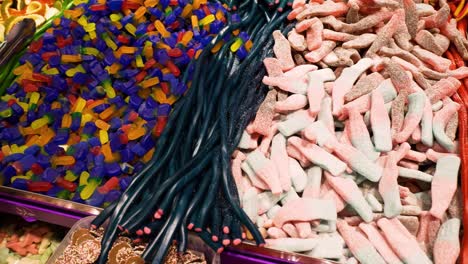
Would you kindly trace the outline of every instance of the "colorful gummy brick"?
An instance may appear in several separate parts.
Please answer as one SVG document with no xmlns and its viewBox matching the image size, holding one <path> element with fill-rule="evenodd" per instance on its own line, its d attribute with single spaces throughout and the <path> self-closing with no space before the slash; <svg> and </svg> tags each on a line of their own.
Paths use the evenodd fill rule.
<svg viewBox="0 0 468 264">
<path fill-rule="evenodd" d="M 104 206 L 118 198 L 131 181 L 131 176 L 142 169 L 155 153 L 155 142 L 163 131 L 174 102 L 188 90 L 193 69 L 189 64 L 191 60 L 197 58 L 205 46 L 216 36 L 229 20 L 238 21 L 240 17 L 228 13 L 226 6 L 201 0 L 191 3 L 186 0 L 151 0 L 141 1 L 119 0 L 74 0 L 75 6 L 64 12 L 64 16 L 53 21 L 53 25 L 38 40 L 33 42 L 20 60 L 20 66 L 13 71 L 17 78 L 6 90 L 0 101 L 0 180 L 5 185 L 97 206 Z M 236 37 L 231 50 L 242 59 L 251 46 L 250 38 L 244 31 L 225 35 L 224 42 Z M 218 45 L 212 51 L 220 50 Z"/>
</svg>

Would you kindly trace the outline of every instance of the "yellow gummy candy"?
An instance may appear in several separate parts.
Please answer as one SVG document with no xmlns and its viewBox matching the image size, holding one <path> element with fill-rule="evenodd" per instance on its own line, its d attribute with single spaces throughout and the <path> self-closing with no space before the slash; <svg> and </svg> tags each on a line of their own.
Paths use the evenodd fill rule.
<svg viewBox="0 0 468 264">
<path fill-rule="evenodd" d="M 94 192 L 98 186 L 97 183 L 89 183 L 91 184 L 87 184 L 83 189 L 80 194 L 81 199 L 85 200 L 89 199 Z"/>
<path fill-rule="evenodd" d="M 109 140 L 108 134 L 107 131 L 103 130 L 100 130 L 99 133 L 99 137 L 101 144 L 106 144 Z"/>
<path fill-rule="evenodd" d="M 215 21 L 215 16 L 212 14 L 211 14 L 207 16 L 206 17 L 199 21 L 199 24 L 203 26 L 208 25 L 214 21 Z"/>
<path fill-rule="evenodd" d="M 86 105 L 86 100 L 80 97 L 76 100 L 75 105 L 74 113 L 75 112 L 82 112 L 84 108 Z"/>
<path fill-rule="evenodd" d="M 31 123 L 31 127 L 35 130 L 40 128 L 48 124 L 49 123 L 49 119 L 47 117 L 43 117 L 41 118 L 36 120 Z"/>
<path fill-rule="evenodd" d="M 67 169 L 66 174 L 64 178 L 65 180 L 73 182 L 78 178 L 78 175 L 75 175 L 72 171 L 68 170 Z"/>
<path fill-rule="evenodd" d="M 80 174 L 79 183 L 80 186 L 85 185 L 88 183 L 89 176 L 90 176 L 88 172 L 86 171 L 84 171 Z"/>
<path fill-rule="evenodd" d="M 235 52 L 242 46 L 243 42 L 241 38 L 237 38 L 231 46 L 230 48 L 231 52 Z"/>
</svg>

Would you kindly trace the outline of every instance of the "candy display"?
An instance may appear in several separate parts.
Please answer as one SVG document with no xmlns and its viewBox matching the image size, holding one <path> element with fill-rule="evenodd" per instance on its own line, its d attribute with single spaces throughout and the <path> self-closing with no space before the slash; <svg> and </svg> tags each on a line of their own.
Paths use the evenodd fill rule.
<svg viewBox="0 0 468 264">
<path fill-rule="evenodd" d="M 114 0 L 103 3 L 96 1 L 74 1 L 75 6 L 63 12 L 63 17 L 54 19 L 52 26 L 38 39 L 32 43 L 20 61 L 21 65 L 12 72 L 18 77 L 7 89 L 0 103 L 1 174 L 4 185 L 96 206 L 105 206 L 117 199 L 130 183 L 133 174 L 140 171 L 155 153 L 155 142 L 164 128 L 175 101 L 186 92 L 193 75 L 192 59 L 198 58 L 202 50 L 220 31 L 227 21 L 238 21 L 239 15 L 228 14 L 226 8 L 218 3 L 175 1 L 156 1 L 134 2 Z M 250 46 L 249 37 L 245 32 L 223 33 L 224 42 L 232 41 L 231 48 L 239 58 L 245 57 Z M 212 48 L 212 53 L 220 49 L 218 45 Z"/>
<path fill-rule="evenodd" d="M 214 255 L 246 247 L 244 240 L 255 242 L 260 251 L 343 263 L 377 264 L 382 263 L 464 263 L 468 256 L 464 227 L 468 218 L 466 178 L 468 83 L 467 9 L 465 1 L 358 0 L 267 0 L 263 1 L 211 0 L 72 0 L 60 1 L 3 1 L 1 9 L 7 40 L 0 49 L 0 150 L 0 184 L 29 192 L 16 192 L 46 207 L 26 212 L 19 204 L 8 205 L 28 215 L 57 209 L 62 217 L 85 206 L 61 199 L 103 208 L 100 214 L 74 226 L 52 257 L 50 263 L 208 263 Z M 7 239 L 9 253 L 43 262 L 46 256 L 32 256 L 36 253 L 53 251 L 40 246 L 47 232 L 26 229 L 22 238 Z M 190 250 L 194 237 L 206 244 L 205 256 Z"/>
<path fill-rule="evenodd" d="M 20 218 L 2 214 L 2 220 L 0 224 L 0 263 L 5 264 L 44 264 L 54 252 L 66 232 L 65 229 L 43 223 L 28 223 Z"/>
<path fill-rule="evenodd" d="M 80 228 L 71 233 L 71 242 L 57 259 L 53 260 L 55 264 L 67 264 L 71 263 L 90 264 L 96 261 L 100 252 L 100 242 L 102 238 L 103 228 L 96 230 L 91 230 L 84 228 Z M 127 236 L 120 236 L 113 245 L 109 253 L 107 263 L 112 264 L 145 264 L 144 260 L 140 257 L 147 244 L 143 242 L 135 242 Z M 169 250 L 168 254 L 162 263 L 165 264 L 206 264 L 205 256 L 201 253 L 192 250 L 188 250 L 182 254 L 178 253 L 175 245 L 172 245 Z"/>
<path fill-rule="evenodd" d="M 463 58 L 468 55 L 466 37 L 456 29 L 454 19 L 447 21 L 450 15 L 449 6 L 442 1 L 437 9 L 430 5 L 409 1 L 397 2 L 345 3 L 328 1 L 318 4 L 307 4 L 303 1 L 295 1 L 289 19 L 298 20 L 294 28 L 286 34 L 276 31 L 271 35 L 275 40 L 275 57 L 263 60 L 268 73 L 261 81 L 272 88 L 259 108 L 255 118 L 245 130 L 232 160 L 232 171 L 244 210 L 266 239 L 266 246 L 276 249 L 303 253 L 312 257 L 332 259 L 344 263 L 450 263 L 456 263 L 460 253 L 459 235 L 462 217 L 461 190 L 457 186 L 460 166 L 459 143 L 456 136 L 459 120 L 458 110 L 465 107 L 456 93 L 468 73 L 468 68 L 441 56 L 448 51 Z"/>
</svg>

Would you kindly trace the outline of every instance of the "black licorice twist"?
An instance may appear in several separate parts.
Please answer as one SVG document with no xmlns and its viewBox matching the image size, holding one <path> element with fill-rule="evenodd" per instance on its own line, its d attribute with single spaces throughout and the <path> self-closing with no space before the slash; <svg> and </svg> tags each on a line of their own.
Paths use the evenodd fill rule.
<svg viewBox="0 0 468 264">
<path fill-rule="evenodd" d="M 178 241 L 179 251 L 184 251 L 187 244 L 187 229 L 193 229 L 206 243 L 219 252 L 223 249 L 223 244 L 238 243 L 243 239 L 242 225 L 249 230 L 258 244 L 263 244 L 264 240 L 258 230 L 240 207 L 239 196 L 230 170 L 230 159 L 248 122 L 253 118 L 268 89 L 261 82 L 265 72 L 262 62 L 264 58 L 270 55 L 273 42 L 271 35 L 272 31 L 282 27 L 287 13 L 281 14 L 263 8 L 254 1 L 244 1 L 239 7 L 239 12 L 243 18 L 240 23 L 231 24 L 205 48 L 198 60 L 193 63 L 194 76 L 191 87 L 185 96 L 177 103 L 165 129 L 156 145 L 157 152 L 144 170 L 137 175 L 119 200 L 104 210 L 93 222 L 93 227 L 99 227 L 109 218 L 109 223 L 102 240 L 102 251 L 98 263 L 105 263 L 109 251 L 119 232 L 149 236 L 150 241 L 143 255 L 146 260 L 161 264 L 173 240 Z M 255 45 L 245 60 L 241 62 L 229 51 L 230 43 L 226 43 L 217 54 L 212 54 L 210 50 L 224 35 L 238 28 L 248 32 Z"/>
</svg>

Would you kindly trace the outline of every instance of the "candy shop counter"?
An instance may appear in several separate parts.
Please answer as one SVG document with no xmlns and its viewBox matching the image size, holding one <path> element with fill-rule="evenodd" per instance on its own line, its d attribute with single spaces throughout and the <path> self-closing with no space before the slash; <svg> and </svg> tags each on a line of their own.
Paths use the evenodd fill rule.
<svg viewBox="0 0 468 264">
<path fill-rule="evenodd" d="M 97 215 L 103 209 L 95 207 L 64 200 L 26 191 L 0 186 L 0 212 L 18 215 L 22 217 L 28 222 L 41 221 L 70 228 L 82 218 L 92 215 Z M 253 243 L 245 242 L 240 245 L 234 247 L 230 247 L 221 254 L 213 263 L 232 264 L 242 263 L 245 264 L 288 263 L 319 264 L 331 264 L 335 262 L 311 258 L 304 255 L 257 247 Z"/>
</svg>

